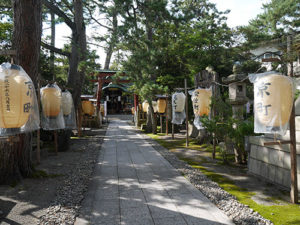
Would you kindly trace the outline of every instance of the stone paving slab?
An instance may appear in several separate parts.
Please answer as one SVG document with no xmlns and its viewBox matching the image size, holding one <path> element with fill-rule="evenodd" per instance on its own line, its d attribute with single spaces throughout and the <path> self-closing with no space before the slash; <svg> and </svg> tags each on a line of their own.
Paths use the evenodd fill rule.
<svg viewBox="0 0 300 225">
<path fill-rule="evenodd" d="M 145 140 L 138 134 L 124 121 L 115 119 L 110 122 L 94 174 L 86 197 L 83 202 L 80 215 L 76 220 L 75 225 L 93 224 L 106 225 L 229 225 L 233 224 L 231 220 L 181 175 Z"/>
</svg>

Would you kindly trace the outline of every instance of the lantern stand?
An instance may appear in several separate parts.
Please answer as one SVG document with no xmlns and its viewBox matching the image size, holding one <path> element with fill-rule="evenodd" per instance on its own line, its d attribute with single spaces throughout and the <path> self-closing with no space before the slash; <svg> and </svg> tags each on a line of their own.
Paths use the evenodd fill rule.
<svg viewBox="0 0 300 225">
<path fill-rule="evenodd" d="M 290 118 L 290 124 L 289 122 L 290 128 L 290 139 L 291 143 L 290 146 L 291 166 L 291 190 L 290 194 L 291 198 L 291 202 L 295 204 L 298 203 L 298 192 L 297 171 L 297 156 L 296 141 L 295 120 L 295 105 L 293 102 L 292 110 Z M 293 35 L 288 35 L 287 40 L 287 53 L 290 54 L 291 52 L 291 46 L 293 41 L 292 39 Z M 292 60 L 291 60 L 288 65 L 288 74 L 290 77 L 294 77 L 293 68 L 293 64 Z"/>
<path fill-rule="evenodd" d="M 82 111 L 80 106 L 77 111 L 77 116 L 78 120 L 77 118 L 78 124 L 78 137 L 81 137 L 82 133 L 81 131 L 82 125 Z"/>
<path fill-rule="evenodd" d="M 194 80 L 195 78 L 194 83 L 196 88 L 198 87 L 207 88 L 212 87 L 212 92 L 213 90 L 212 97 L 216 98 L 217 96 L 217 88 L 216 86 L 218 78 L 218 74 L 215 72 L 211 66 L 209 66 L 204 70 L 195 75 Z M 213 135 L 213 147 L 212 158 L 215 159 L 216 149 L 216 137 L 214 132 Z M 214 105 L 212 105 L 212 117 L 215 117 L 216 113 L 216 110 Z"/>
<path fill-rule="evenodd" d="M 166 135 L 168 135 L 168 94 L 166 97 Z"/>
<path fill-rule="evenodd" d="M 185 123 L 186 121 L 186 147 L 190 146 L 189 145 L 188 127 L 188 119 L 189 121 L 188 112 L 188 91 L 189 89 L 193 89 L 194 88 L 187 87 L 187 80 L 185 77 L 184 82 L 184 88 L 177 88 L 173 89 L 176 91 L 180 91 L 184 90 L 185 92 L 185 97 L 186 95 L 185 102 L 185 107 L 186 119 Z M 172 122 L 172 139 L 174 139 L 174 125 Z"/>
<path fill-rule="evenodd" d="M 162 125 L 163 121 L 161 113 L 160 115 L 160 130 L 162 134 L 163 132 L 163 123 Z"/>
<path fill-rule="evenodd" d="M 37 151 L 36 153 L 37 163 L 40 164 L 40 129 L 38 129 L 37 132 Z M 38 91 L 37 90 L 38 105 L 39 111 L 40 109 L 40 103 L 41 99 L 40 92 L 40 74 L 39 74 L 37 83 L 38 87 L 37 89 Z"/>
<path fill-rule="evenodd" d="M 292 111 L 290 117 L 289 125 L 290 127 L 290 140 L 284 141 L 265 142 L 264 145 L 265 146 L 275 145 L 290 144 L 290 149 L 291 169 L 291 187 L 290 194 L 291 202 L 295 204 L 299 203 L 298 202 L 298 193 L 297 172 L 297 164 L 296 141 L 295 120 L 295 107 L 293 102 Z M 292 36 L 288 34 L 287 39 L 287 54 L 291 53 Z M 293 77 L 294 77 L 293 70 L 293 62 L 288 62 L 288 76 Z"/>
<path fill-rule="evenodd" d="M 188 129 L 188 99 L 187 95 L 188 97 L 187 84 L 187 80 L 185 77 L 184 82 L 185 90 L 186 100 L 185 98 L 186 102 L 185 106 L 186 108 L 186 147 L 190 146 L 189 145 Z"/>
<path fill-rule="evenodd" d="M 174 141 L 174 124 L 172 122 L 172 138 Z"/>
<path fill-rule="evenodd" d="M 55 150 L 55 154 L 58 155 L 58 141 L 57 134 L 57 130 L 54 130 L 54 138 Z"/>
<path fill-rule="evenodd" d="M 57 130 L 55 130 L 53 131 L 54 141 L 55 151 L 55 155 L 58 155 L 58 143 L 57 134 Z M 49 81 L 48 82 L 47 80 L 48 84 L 52 85 L 56 82 L 53 80 Z"/>
<path fill-rule="evenodd" d="M 168 137 L 168 97 L 170 96 L 166 95 L 156 95 L 157 98 L 161 99 L 165 99 L 166 101 L 166 106 L 165 111 L 164 113 L 160 113 L 160 117 L 161 133 L 163 133 L 163 117 L 165 113 L 166 121 L 166 134 Z"/>
</svg>

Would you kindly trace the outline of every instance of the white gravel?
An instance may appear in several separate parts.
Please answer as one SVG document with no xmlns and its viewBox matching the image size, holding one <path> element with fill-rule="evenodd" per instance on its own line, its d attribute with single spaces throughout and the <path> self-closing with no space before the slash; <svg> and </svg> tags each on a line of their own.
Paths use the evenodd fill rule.
<svg viewBox="0 0 300 225">
<path fill-rule="evenodd" d="M 93 172 L 95 164 L 97 160 L 102 140 L 96 137 L 94 138 L 83 142 L 88 153 L 84 155 L 84 157 L 76 162 L 74 168 L 67 172 L 65 176 L 66 178 L 62 184 L 57 188 L 56 196 L 53 200 L 51 204 L 48 208 L 45 215 L 41 216 L 38 223 L 40 225 L 62 225 L 60 224 L 69 225 L 74 224 L 77 215 L 79 211 L 81 202 L 84 198 L 84 194 L 87 190 L 90 178 Z"/>
</svg>

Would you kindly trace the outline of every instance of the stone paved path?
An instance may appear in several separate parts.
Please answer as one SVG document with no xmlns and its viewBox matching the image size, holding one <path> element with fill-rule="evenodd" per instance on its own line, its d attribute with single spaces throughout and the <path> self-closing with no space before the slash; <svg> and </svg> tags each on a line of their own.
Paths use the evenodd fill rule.
<svg viewBox="0 0 300 225">
<path fill-rule="evenodd" d="M 95 169 L 95 173 L 92 180 L 79 217 L 76 220 L 75 225 L 91 224 L 108 225 L 210 225 L 233 224 L 229 218 L 224 214 L 180 174 L 149 144 L 124 121 L 120 120 L 114 120 L 110 122 L 102 148 L 102 153 L 99 158 Z"/>
</svg>

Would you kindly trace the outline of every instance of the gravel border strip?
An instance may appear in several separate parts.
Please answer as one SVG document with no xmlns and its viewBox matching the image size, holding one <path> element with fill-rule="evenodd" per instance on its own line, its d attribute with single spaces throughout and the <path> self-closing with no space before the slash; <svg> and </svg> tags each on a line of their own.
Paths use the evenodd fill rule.
<svg viewBox="0 0 300 225">
<path fill-rule="evenodd" d="M 97 161 L 98 157 L 101 152 L 101 146 L 103 142 L 103 138 L 96 135 L 91 139 L 89 139 L 87 143 L 88 151 L 86 159 L 78 161 L 75 167 L 64 175 L 65 179 L 64 181 L 57 189 L 56 197 L 51 204 L 47 209 L 47 213 L 39 218 L 38 225 L 58 225 L 62 224 L 67 225 L 75 224 L 75 220 L 79 213 L 81 203 L 84 198 L 90 182 L 90 179 L 93 173 L 95 165 Z"/>
<path fill-rule="evenodd" d="M 143 133 L 130 124 L 138 133 L 162 155 L 169 163 L 181 173 L 185 175 L 190 182 L 200 191 L 212 202 L 228 216 L 232 219 L 235 224 L 240 225 L 274 225 L 271 221 L 264 218 L 257 212 L 245 205 L 237 201 L 236 197 L 223 190 L 217 183 L 212 181 L 205 176 L 200 170 L 193 168 L 185 162 L 177 158 L 177 156 L 162 146 L 157 142 L 153 139 Z"/>
</svg>

